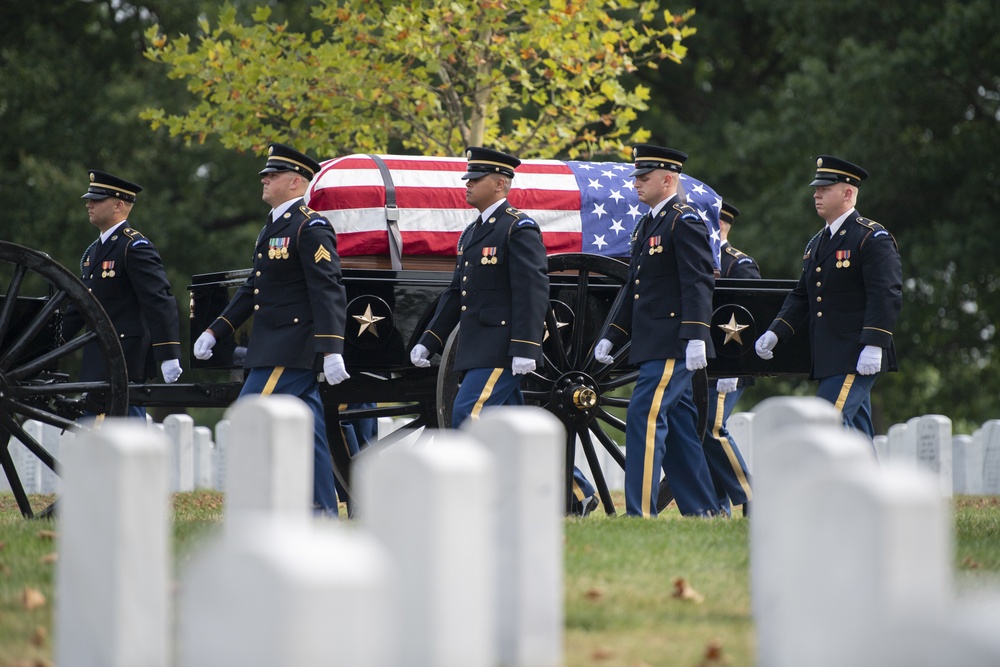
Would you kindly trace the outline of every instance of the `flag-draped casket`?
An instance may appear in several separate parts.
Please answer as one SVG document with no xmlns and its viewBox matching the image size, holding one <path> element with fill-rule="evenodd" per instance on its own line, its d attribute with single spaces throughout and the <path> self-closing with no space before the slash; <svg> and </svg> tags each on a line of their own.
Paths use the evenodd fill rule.
<svg viewBox="0 0 1000 667">
<path fill-rule="evenodd" d="M 390 255 L 393 235 L 401 245 L 401 255 L 455 255 L 459 235 L 478 213 L 465 202 L 465 181 L 460 178 L 466 167 L 465 158 L 379 155 L 350 155 L 326 161 L 307 193 L 307 204 L 328 218 L 337 232 L 340 256 Z M 511 205 L 528 213 L 539 223 L 548 253 L 584 252 L 619 257 L 629 255 L 629 240 L 636 222 L 649 208 L 638 201 L 630 173 L 633 165 L 621 163 L 544 160 L 524 160 L 517 170 L 508 199 Z M 705 184 L 685 174 L 680 179 L 684 198 L 696 209 L 707 225 L 718 264 L 720 197 Z"/>
</svg>

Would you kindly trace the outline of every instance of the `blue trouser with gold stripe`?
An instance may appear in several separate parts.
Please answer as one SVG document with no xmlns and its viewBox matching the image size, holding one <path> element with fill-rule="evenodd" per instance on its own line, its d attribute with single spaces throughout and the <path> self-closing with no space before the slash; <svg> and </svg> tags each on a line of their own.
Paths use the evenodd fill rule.
<svg viewBox="0 0 1000 667">
<path fill-rule="evenodd" d="M 873 440 L 875 434 L 871 413 L 870 393 L 878 374 L 867 375 L 853 374 L 831 376 L 820 379 L 817 396 L 830 402 L 841 411 L 844 425 L 860 432 L 867 436 L 869 440 Z"/>
<path fill-rule="evenodd" d="M 510 368 L 476 368 L 467 370 L 455 398 L 452 414 L 452 426 L 457 429 L 467 418 L 478 419 L 483 407 L 499 405 L 524 405 L 524 400 L 520 388 L 520 377 L 514 376 Z M 595 489 L 579 469 L 574 469 L 573 495 L 580 502 L 595 494 Z"/>
<path fill-rule="evenodd" d="M 694 403 L 691 382 L 693 372 L 686 369 L 683 359 L 648 360 L 639 365 L 639 373 L 626 415 L 626 446 L 625 491 L 627 513 L 632 516 L 655 516 L 661 466 L 665 474 L 681 513 L 685 515 L 704 515 L 717 510 L 715 493 L 697 430 L 697 409 Z"/>
<path fill-rule="evenodd" d="M 741 505 L 752 499 L 749 472 L 739 449 L 726 427 L 727 420 L 744 389 L 740 388 L 725 394 L 719 394 L 714 386 L 710 386 L 708 393 L 707 426 L 702 444 L 720 509 L 729 510 L 730 502 L 734 505 Z"/>
<path fill-rule="evenodd" d="M 325 416 L 319 393 L 316 371 L 310 369 L 290 368 L 280 367 L 261 367 L 250 369 L 242 390 L 239 396 L 281 394 L 295 396 L 305 402 L 314 415 L 314 476 L 313 499 L 314 510 L 333 516 L 337 516 L 338 506 L 331 456 L 327 440 Z"/>
</svg>

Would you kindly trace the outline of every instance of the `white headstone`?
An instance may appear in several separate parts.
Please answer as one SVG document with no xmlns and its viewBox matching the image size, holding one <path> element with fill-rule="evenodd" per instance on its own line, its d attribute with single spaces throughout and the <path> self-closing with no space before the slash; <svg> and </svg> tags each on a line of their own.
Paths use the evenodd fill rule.
<svg viewBox="0 0 1000 667">
<path fill-rule="evenodd" d="M 880 463 L 885 464 L 889 459 L 889 452 L 888 435 L 877 435 L 873 437 L 873 443 L 876 453 L 876 457 Z"/>
<path fill-rule="evenodd" d="M 215 491 L 224 491 L 226 487 L 226 468 L 230 427 L 230 423 L 228 419 L 222 419 L 217 422 L 215 429 L 215 454 L 213 464 L 213 478 Z"/>
<path fill-rule="evenodd" d="M 526 407 L 505 407 L 484 410 L 479 420 L 466 420 L 462 429 L 485 444 L 494 456 L 499 499 L 498 532 L 496 536 L 498 570 L 496 574 L 499 657 L 503 667 L 555 667 L 563 663 L 563 548 L 565 448 L 566 432 L 561 422 L 545 409 Z"/>
<path fill-rule="evenodd" d="M 171 664 L 168 636 L 171 615 L 168 588 L 170 573 L 170 530 L 166 439 L 155 431 L 120 419 L 106 419 L 99 431 L 81 431 L 73 441 L 67 441 L 62 460 L 64 490 L 59 509 L 59 558 L 57 562 L 57 592 L 55 658 L 60 667 L 165 667 Z"/>
<path fill-rule="evenodd" d="M 193 475 L 194 489 L 213 489 L 213 458 L 214 448 L 212 440 L 212 432 L 210 428 L 203 426 L 196 426 L 193 430 Z"/>
<path fill-rule="evenodd" d="M 1000 420 L 989 420 L 983 424 L 980 430 L 984 453 L 983 476 L 983 488 L 982 493 L 990 495 L 1000 495 Z"/>
<path fill-rule="evenodd" d="M 796 485 L 796 503 L 782 507 L 787 532 L 782 545 L 788 556 L 778 579 L 785 610 L 781 661 L 759 664 L 820 667 L 841 667 L 847 664 L 882 664 L 848 659 L 858 657 L 857 645 L 875 629 L 907 617 L 937 619 L 951 601 L 951 517 L 946 504 L 942 501 L 937 477 L 907 465 L 897 469 L 890 463 L 882 470 L 878 466 L 817 468 L 802 475 Z"/>
<path fill-rule="evenodd" d="M 931 414 L 912 419 L 907 433 L 915 439 L 915 447 L 918 466 L 934 475 L 938 482 L 942 497 L 951 497 L 953 492 L 952 427 L 952 420 L 942 415 Z"/>
<path fill-rule="evenodd" d="M 230 423 L 228 437 L 225 514 L 228 518 L 243 512 L 275 512 L 303 518 L 309 517 L 312 505 L 313 467 L 313 416 L 306 404 L 298 398 L 286 395 L 248 396 L 240 399 L 225 412 Z"/>
<path fill-rule="evenodd" d="M 895 424 L 890 427 L 887 434 L 888 442 L 888 460 L 893 463 L 899 465 L 909 465 L 916 466 L 916 440 L 908 435 L 908 424 Z"/>
<path fill-rule="evenodd" d="M 983 451 L 981 439 L 976 439 L 969 435 L 960 434 L 952 436 L 953 476 L 953 490 L 955 494 L 968 494 L 973 495 L 982 493 Z"/>
<path fill-rule="evenodd" d="M 783 597 L 782 569 L 789 567 L 786 545 L 795 539 L 784 522 L 784 507 L 798 503 L 796 482 L 819 468 L 850 468 L 875 465 L 868 440 L 844 429 L 840 412 L 831 403 L 816 397 L 773 397 L 765 400 L 754 408 L 753 433 L 755 466 L 753 519 L 750 523 L 752 604 L 757 627 L 759 664 L 776 666 L 789 664 L 782 653 L 786 620 L 789 615 L 788 600 Z M 812 446 L 805 446 L 806 438 L 817 427 L 821 427 L 822 440 Z"/>
<path fill-rule="evenodd" d="M 171 478 L 171 490 L 177 492 L 188 492 L 194 489 L 193 432 L 194 425 L 193 418 L 185 414 L 171 414 L 163 419 L 163 428 L 171 444 L 170 450 Z"/>
<path fill-rule="evenodd" d="M 737 445 L 747 466 L 748 471 L 752 472 L 753 448 L 753 420 L 755 416 L 753 412 L 738 412 L 730 415 L 726 423 L 727 429 Z"/>
<path fill-rule="evenodd" d="M 243 667 L 328 667 L 334 664 L 354 667 L 396 667 L 387 656 L 397 640 L 390 605 L 391 577 L 390 562 L 383 548 L 363 533 L 336 525 L 290 520 L 285 516 L 242 514 L 229 520 L 224 536 L 193 557 L 181 585 L 179 624 L 179 667 L 220 667 L 227 664 Z"/>
<path fill-rule="evenodd" d="M 409 447 L 388 447 L 380 456 L 356 472 L 362 524 L 387 546 L 397 565 L 399 574 L 397 613 L 399 632 L 393 664 L 411 667 L 495 667 L 498 649 L 495 641 L 497 530 L 496 466 L 488 450 L 465 432 L 437 431 L 431 444 Z"/>
</svg>

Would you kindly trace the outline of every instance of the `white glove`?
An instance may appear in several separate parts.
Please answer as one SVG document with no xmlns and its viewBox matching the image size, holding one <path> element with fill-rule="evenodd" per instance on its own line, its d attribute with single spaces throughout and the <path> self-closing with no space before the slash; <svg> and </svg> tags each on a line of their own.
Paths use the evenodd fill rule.
<svg viewBox="0 0 1000 667">
<path fill-rule="evenodd" d="M 196 358 L 200 360 L 206 360 L 212 357 L 212 349 L 216 343 L 216 339 L 212 332 L 206 330 L 198 338 L 195 342 L 193 350 Z"/>
<path fill-rule="evenodd" d="M 178 359 L 169 359 L 161 363 L 161 374 L 166 384 L 176 382 L 182 373 L 180 362 Z"/>
<path fill-rule="evenodd" d="M 333 385 L 338 384 L 350 377 L 346 370 L 343 355 L 336 353 L 325 355 L 323 367 L 325 378 L 328 384 Z"/>
<path fill-rule="evenodd" d="M 882 358 L 882 348 L 867 344 L 860 354 L 857 366 L 858 373 L 862 375 L 871 375 L 880 371 Z"/>
<path fill-rule="evenodd" d="M 595 347 L 594 352 L 594 359 L 603 364 L 608 364 L 612 362 L 613 358 L 610 353 L 613 347 L 612 342 L 606 338 L 602 338 Z"/>
<path fill-rule="evenodd" d="M 421 344 L 417 344 L 411 349 L 410 358 L 412 364 L 417 367 L 424 368 L 430 367 L 430 362 L 428 358 L 429 354 L 429 350 Z"/>
<path fill-rule="evenodd" d="M 686 352 L 686 368 L 690 371 L 698 370 L 707 366 L 706 346 L 705 341 L 698 339 L 693 339 L 688 341 Z"/>
<path fill-rule="evenodd" d="M 730 393 L 736 391 L 738 387 L 738 378 L 720 378 L 717 382 L 717 393 L 722 394 Z"/>
<path fill-rule="evenodd" d="M 511 366 L 513 375 L 525 375 L 535 370 L 536 366 L 536 362 L 532 359 L 516 356 L 514 356 L 512 360 L 512 366 Z"/>
<path fill-rule="evenodd" d="M 779 340 L 773 331 L 768 330 L 763 335 L 759 337 L 755 344 L 755 350 L 757 354 L 761 359 L 768 360 L 774 356 L 772 351 Z"/>
</svg>

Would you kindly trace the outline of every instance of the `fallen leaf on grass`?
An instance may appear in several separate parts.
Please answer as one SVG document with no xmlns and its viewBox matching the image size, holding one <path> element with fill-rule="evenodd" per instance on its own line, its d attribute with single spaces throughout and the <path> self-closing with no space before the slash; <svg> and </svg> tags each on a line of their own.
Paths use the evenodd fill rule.
<svg viewBox="0 0 1000 667">
<path fill-rule="evenodd" d="M 5 549 L 6 545 L 6 542 L 0 541 L 0 550 L 1 550 Z"/>
<path fill-rule="evenodd" d="M 598 647 L 593 650 L 591 656 L 593 660 L 607 660 L 613 658 L 615 654 L 614 650 L 604 647 Z"/>
<path fill-rule="evenodd" d="M 961 567 L 965 569 L 978 569 L 980 566 L 980 564 L 969 556 L 966 556 L 961 563 Z"/>
<path fill-rule="evenodd" d="M 600 599 L 604 597 L 605 592 L 603 588 L 598 587 L 594 587 L 587 590 L 584 595 L 587 599 L 595 601 Z"/>
<path fill-rule="evenodd" d="M 58 552 L 52 552 L 41 557 L 40 562 L 44 564 L 50 564 L 56 562 L 58 559 Z"/>
<path fill-rule="evenodd" d="M 34 629 L 31 641 L 32 644 L 40 648 L 45 646 L 47 639 L 47 631 L 45 627 L 39 626 Z"/>
<path fill-rule="evenodd" d="M 717 667 L 726 663 L 721 646 L 716 640 L 707 645 L 704 657 L 697 667 Z"/>
<path fill-rule="evenodd" d="M 674 582 L 674 591 L 672 596 L 684 600 L 689 600 L 699 604 L 704 601 L 704 597 L 694 589 L 690 585 L 684 578 L 677 578 Z"/>
<path fill-rule="evenodd" d="M 54 540 L 57 536 L 57 532 L 52 530 L 42 530 L 37 533 L 37 537 L 41 539 L 45 539 Z"/>
<path fill-rule="evenodd" d="M 26 586 L 23 591 L 22 596 L 22 601 L 26 609 L 30 611 L 45 605 L 46 603 L 46 598 L 39 590 Z"/>
</svg>

